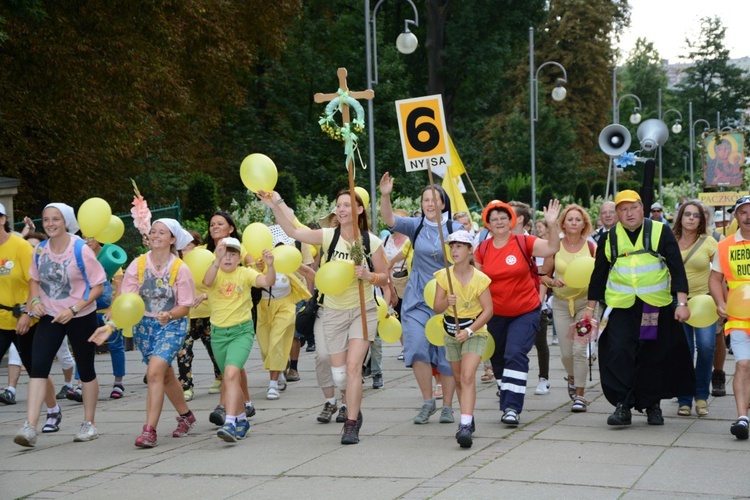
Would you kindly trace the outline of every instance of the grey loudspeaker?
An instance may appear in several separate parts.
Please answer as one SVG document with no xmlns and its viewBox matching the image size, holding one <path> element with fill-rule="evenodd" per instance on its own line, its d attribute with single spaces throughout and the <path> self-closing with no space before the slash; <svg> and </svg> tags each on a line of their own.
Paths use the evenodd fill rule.
<svg viewBox="0 0 750 500">
<path fill-rule="evenodd" d="M 631 136 L 629 132 L 624 126 L 617 124 L 611 124 L 604 128 L 600 133 L 598 143 L 603 152 L 612 157 L 616 157 L 621 155 L 627 151 L 631 143 Z"/>
<path fill-rule="evenodd" d="M 651 151 L 662 145 L 668 140 L 669 134 L 668 128 L 664 122 L 658 119 L 649 119 L 640 124 L 637 130 L 637 136 L 643 150 L 647 151 Z"/>
</svg>

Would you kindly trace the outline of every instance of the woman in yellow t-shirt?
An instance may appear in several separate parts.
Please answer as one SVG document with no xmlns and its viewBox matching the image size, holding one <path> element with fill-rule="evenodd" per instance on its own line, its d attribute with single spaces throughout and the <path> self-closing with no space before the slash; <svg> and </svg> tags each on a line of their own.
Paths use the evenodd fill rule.
<svg viewBox="0 0 750 500">
<path fill-rule="evenodd" d="M 708 283 L 711 272 L 711 263 L 718 246 L 716 240 L 707 233 L 707 221 L 701 203 L 695 200 L 684 202 L 675 218 L 673 230 L 680 249 L 689 285 L 689 298 L 709 293 Z M 697 350 L 695 367 L 696 381 L 696 394 L 680 395 L 678 399 L 678 416 L 690 416 L 692 400 L 695 399 L 695 411 L 698 416 L 708 415 L 708 398 L 714 359 L 716 322 L 706 327 L 698 328 L 683 322 L 683 328 L 685 332 L 692 357 Z"/>
<path fill-rule="evenodd" d="M 369 240 L 371 270 L 366 263 L 354 266 L 355 277 L 342 293 L 335 295 L 325 294 L 323 313 L 320 317 L 330 358 L 334 383 L 345 393 L 347 414 L 341 439 L 341 444 L 355 444 L 359 442 L 359 431 L 362 424 L 362 414 L 360 410 L 362 395 L 361 370 L 363 362 L 369 348 L 369 344 L 375 337 L 377 325 L 377 310 L 371 286 L 364 286 L 367 332 L 363 331 L 359 297 L 359 281 L 369 281 L 371 285 L 386 284 L 388 279 L 387 264 L 380 239 L 368 230 L 367 216 L 362 200 L 356 195 L 355 211 L 357 215 L 356 222 L 352 216 L 353 210 L 349 190 L 342 190 L 336 196 L 336 217 L 333 228 L 310 230 L 296 228 L 280 206 L 285 202 L 276 192 L 260 192 L 259 196 L 273 211 L 277 221 L 285 233 L 296 240 L 314 245 L 322 245 L 320 253 L 328 255 L 328 260 L 351 261 L 350 250 L 354 241 L 355 223 L 360 233 L 366 233 Z"/>
<path fill-rule="evenodd" d="M 553 320 L 558 337 L 562 361 L 567 374 L 568 391 L 572 401 L 571 411 L 577 413 L 586 412 L 588 403 L 584 397 L 588 367 L 588 345 L 577 342 L 567 336 L 570 325 L 580 320 L 587 303 L 588 288 L 573 288 L 566 285 L 563 278 L 568 266 L 574 259 L 588 256 L 594 257 L 596 245 L 587 239 L 592 230 L 592 225 L 586 210 L 575 204 L 570 204 L 563 210 L 558 219 L 562 234 L 560 249 L 554 257 L 555 272 L 554 278 L 544 277 L 543 283 L 552 288 L 554 296 L 552 303 Z"/>
</svg>

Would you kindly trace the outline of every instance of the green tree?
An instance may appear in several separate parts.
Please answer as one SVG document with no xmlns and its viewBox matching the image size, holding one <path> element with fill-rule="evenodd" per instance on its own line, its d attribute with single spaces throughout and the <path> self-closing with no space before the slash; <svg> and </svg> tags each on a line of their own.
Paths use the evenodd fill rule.
<svg viewBox="0 0 750 500">
<path fill-rule="evenodd" d="M 187 219 L 195 219 L 202 216 L 206 221 L 219 206 L 218 185 L 212 176 L 204 173 L 195 173 L 191 178 L 187 188 L 187 192 L 184 217 Z"/>
<path fill-rule="evenodd" d="M 585 181 L 579 181 L 575 187 L 575 192 L 574 197 L 575 201 L 585 207 L 589 206 L 589 201 L 590 193 L 588 185 Z"/>
</svg>

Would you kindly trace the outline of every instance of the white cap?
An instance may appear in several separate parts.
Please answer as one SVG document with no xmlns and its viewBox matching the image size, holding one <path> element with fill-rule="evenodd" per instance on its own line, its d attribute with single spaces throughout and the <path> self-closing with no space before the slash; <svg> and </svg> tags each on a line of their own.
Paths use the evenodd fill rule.
<svg viewBox="0 0 750 500">
<path fill-rule="evenodd" d="M 240 242 L 237 238 L 231 237 L 226 237 L 221 241 L 225 242 L 227 249 L 231 248 L 241 252 L 242 247 Z"/>
<path fill-rule="evenodd" d="M 473 237 L 467 231 L 463 230 L 459 230 L 454 232 L 449 235 L 447 239 L 447 243 L 458 242 L 467 244 L 473 248 Z"/>
<path fill-rule="evenodd" d="M 1 202 L 0 204 L 0 215 L 6 215 L 6 210 L 3 204 Z"/>
<path fill-rule="evenodd" d="M 70 233 L 74 234 L 79 231 L 80 228 L 77 222 L 74 211 L 72 207 L 66 204 L 62 203 L 51 203 L 47 205 L 46 204 L 45 209 L 51 207 L 55 208 L 60 211 L 63 216 L 65 222 L 66 228 Z"/>
</svg>

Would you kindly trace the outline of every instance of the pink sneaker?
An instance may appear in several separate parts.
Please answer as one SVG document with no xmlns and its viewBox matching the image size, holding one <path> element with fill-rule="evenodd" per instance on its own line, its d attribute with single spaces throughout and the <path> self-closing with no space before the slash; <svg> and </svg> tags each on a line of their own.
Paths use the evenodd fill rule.
<svg viewBox="0 0 750 500">
<path fill-rule="evenodd" d="M 190 411 L 187 416 L 180 416 L 176 417 L 178 424 L 176 429 L 172 435 L 175 438 L 183 437 L 187 436 L 190 429 L 196 421 L 196 419 L 192 411 Z"/>
<path fill-rule="evenodd" d="M 142 434 L 135 440 L 135 446 L 145 448 L 154 448 L 157 444 L 157 436 L 156 429 L 152 426 L 145 424 L 143 428 Z"/>
</svg>

